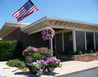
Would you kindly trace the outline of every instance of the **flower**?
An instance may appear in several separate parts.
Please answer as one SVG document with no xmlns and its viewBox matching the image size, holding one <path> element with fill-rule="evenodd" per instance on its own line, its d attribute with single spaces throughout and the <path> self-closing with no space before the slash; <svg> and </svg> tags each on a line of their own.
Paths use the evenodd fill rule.
<svg viewBox="0 0 98 77">
<path fill-rule="evenodd" d="M 33 55 L 31 54 L 38 51 L 39 50 L 35 47 L 30 46 L 28 47 L 24 50 L 23 49 L 22 55 L 27 56 Z"/>
<path fill-rule="evenodd" d="M 44 40 L 48 40 L 53 39 L 54 35 L 55 35 L 55 31 L 50 27 L 46 27 L 42 32 L 42 39 Z"/>
<path fill-rule="evenodd" d="M 59 62 L 62 62 L 58 59 L 55 58 L 57 57 L 48 57 L 46 61 L 47 61 L 48 67 L 53 68 L 61 67 L 61 63 Z"/>
<path fill-rule="evenodd" d="M 38 62 L 33 62 L 31 66 L 32 71 L 40 71 L 41 67 L 40 68 L 40 63 Z"/>
<path fill-rule="evenodd" d="M 31 66 L 32 71 L 39 71 L 45 68 L 45 65 L 42 61 L 44 60 L 36 60 L 36 62 L 33 62 Z"/>
<path fill-rule="evenodd" d="M 38 49 L 34 47 L 32 47 L 33 51 L 36 52 L 38 51 Z"/>
<path fill-rule="evenodd" d="M 47 62 L 48 61 L 40 60 L 43 64 L 45 64 L 46 67 L 48 65 Z"/>
<path fill-rule="evenodd" d="M 45 60 L 37 60 L 38 63 L 42 63 L 44 67 L 47 66 L 50 68 L 54 68 L 61 67 L 61 62 L 58 58 L 57 60 L 56 57 L 48 57 L 45 62 Z"/>
<path fill-rule="evenodd" d="M 46 61 L 48 62 L 52 62 L 57 58 L 53 57 L 48 57 Z"/>
<path fill-rule="evenodd" d="M 46 56 L 46 57 L 54 55 L 53 54 L 53 50 L 51 50 L 45 47 L 40 47 L 38 50 L 38 52 L 42 55 Z"/>
</svg>

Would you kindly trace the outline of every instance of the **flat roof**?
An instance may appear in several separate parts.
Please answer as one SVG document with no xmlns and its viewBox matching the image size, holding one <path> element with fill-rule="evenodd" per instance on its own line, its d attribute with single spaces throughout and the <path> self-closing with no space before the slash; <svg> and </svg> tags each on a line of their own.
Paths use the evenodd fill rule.
<svg viewBox="0 0 98 77">
<path fill-rule="evenodd" d="M 22 23 L 10 22 L 6 22 L 2 28 L 1 27 L 0 34 L 1 39 L 2 38 L 6 36 L 10 33 L 14 31 L 15 29 L 20 28 L 21 28 L 21 29 L 24 33 L 31 34 L 41 31 L 46 27 L 50 27 L 58 29 L 75 29 L 73 28 L 82 29 L 97 30 L 98 30 L 98 24 L 95 24 L 78 21 L 68 20 L 58 18 L 50 17 L 44 16 L 46 17 L 44 17 L 33 23 L 32 24 L 28 23 Z"/>
</svg>

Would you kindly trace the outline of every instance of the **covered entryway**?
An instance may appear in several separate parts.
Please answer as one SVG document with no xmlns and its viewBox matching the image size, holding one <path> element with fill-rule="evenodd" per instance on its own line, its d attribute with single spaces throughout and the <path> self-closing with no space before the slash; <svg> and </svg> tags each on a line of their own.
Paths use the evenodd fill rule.
<svg viewBox="0 0 98 77">
<path fill-rule="evenodd" d="M 98 47 L 96 42 L 98 41 L 98 40 L 94 38 L 98 38 L 96 33 L 98 32 L 98 27 L 97 25 L 85 23 L 81 22 L 71 21 L 60 19 L 48 17 L 45 17 L 41 19 L 34 23 L 23 28 L 22 29 L 23 32 L 28 34 L 29 35 L 30 35 L 40 32 L 46 28 L 44 27 L 49 27 L 53 28 L 56 32 L 55 38 L 54 38 L 51 43 L 49 40 L 49 48 L 53 48 L 55 51 L 55 55 L 62 54 L 62 52 L 68 52 L 72 51 L 76 52 L 78 50 L 96 49 L 98 48 L 96 47 Z M 87 33 L 90 32 L 92 33 Z M 89 39 L 90 36 L 90 41 Z M 79 40 L 80 38 L 80 42 Z"/>
</svg>

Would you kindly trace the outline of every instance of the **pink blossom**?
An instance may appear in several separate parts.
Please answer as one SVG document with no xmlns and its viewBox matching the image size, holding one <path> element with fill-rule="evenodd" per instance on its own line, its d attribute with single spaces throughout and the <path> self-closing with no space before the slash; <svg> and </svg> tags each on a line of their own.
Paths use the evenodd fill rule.
<svg viewBox="0 0 98 77">
<path fill-rule="evenodd" d="M 40 60 L 36 60 L 37 64 L 38 63 L 42 62 Z"/>
<path fill-rule="evenodd" d="M 33 51 L 36 52 L 38 51 L 38 49 L 34 47 L 33 46 Z"/>
<path fill-rule="evenodd" d="M 26 51 L 27 53 L 27 49 L 25 49 L 26 50 L 23 50 L 22 54 L 23 56 Z"/>
<path fill-rule="evenodd" d="M 30 49 L 30 48 L 28 48 L 27 50 L 29 53 Z"/>
<path fill-rule="evenodd" d="M 25 53 L 25 52 L 29 52 L 31 49 L 33 52 L 37 52 L 39 50 L 37 48 L 30 46 L 28 47 L 24 50 L 23 49 L 22 55 L 26 54 Z M 28 53 L 29 56 L 31 53 Z"/>
<path fill-rule="evenodd" d="M 48 65 L 47 62 L 48 61 L 41 60 L 40 61 L 46 65 Z"/>
<path fill-rule="evenodd" d="M 42 32 L 42 39 L 44 40 L 48 40 L 53 39 L 54 34 L 55 36 L 55 31 L 50 27 L 46 27 Z"/>
<path fill-rule="evenodd" d="M 48 57 L 46 61 L 49 62 L 53 62 L 55 59 L 55 57 Z"/>
</svg>

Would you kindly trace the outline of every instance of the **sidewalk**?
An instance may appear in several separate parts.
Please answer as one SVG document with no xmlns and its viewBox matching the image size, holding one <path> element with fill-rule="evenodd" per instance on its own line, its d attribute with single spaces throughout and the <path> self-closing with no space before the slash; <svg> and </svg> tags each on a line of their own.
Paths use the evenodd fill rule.
<svg viewBox="0 0 98 77">
<path fill-rule="evenodd" d="M 52 75 L 47 74 L 43 74 L 39 76 L 38 74 L 38 76 L 34 76 L 29 72 L 23 72 L 20 70 L 14 67 L 10 67 L 5 64 L 7 62 L 0 62 L 1 67 L 2 65 L 3 71 L 6 73 L 4 74 L 8 76 L 6 77 L 52 77 L 59 76 L 72 73 L 75 72 L 81 71 L 93 68 L 98 67 L 98 61 L 85 62 L 73 61 L 65 61 L 67 62 L 62 62 L 62 67 L 60 68 L 56 68 L 54 72 L 55 73 L 50 74 Z"/>
</svg>

